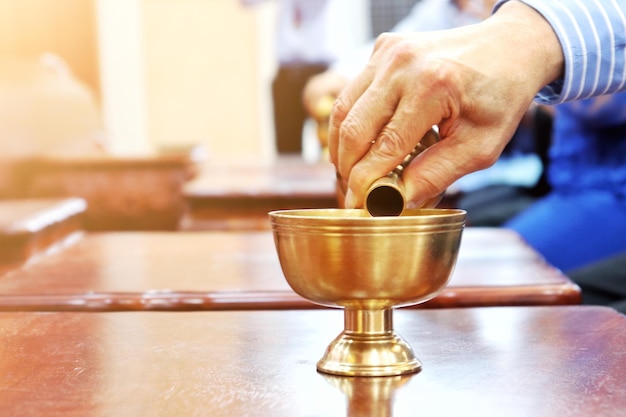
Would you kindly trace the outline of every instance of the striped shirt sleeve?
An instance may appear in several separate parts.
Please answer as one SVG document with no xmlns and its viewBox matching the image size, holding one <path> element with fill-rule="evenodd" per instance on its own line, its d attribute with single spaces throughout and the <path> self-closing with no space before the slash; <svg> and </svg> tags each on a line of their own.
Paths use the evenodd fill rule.
<svg viewBox="0 0 626 417">
<path fill-rule="evenodd" d="M 557 35 L 563 49 L 565 60 L 565 73 L 563 78 L 544 87 L 537 96 L 535 101 L 546 104 L 554 104 L 597 96 L 626 90 L 626 0 L 519 0 L 536 10 L 549 22 Z M 510 0 L 501 0 L 495 5 L 494 12 L 500 5 Z"/>
</svg>

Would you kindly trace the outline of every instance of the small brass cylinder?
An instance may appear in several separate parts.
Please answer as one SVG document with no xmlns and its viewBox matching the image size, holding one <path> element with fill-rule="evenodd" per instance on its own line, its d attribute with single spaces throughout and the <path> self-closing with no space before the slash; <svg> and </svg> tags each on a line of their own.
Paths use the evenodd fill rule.
<svg viewBox="0 0 626 417">
<path fill-rule="evenodd" d="M 405 200 L 403 188 L 400 183 L 400 177 L 393 172 L 385 177 L 380 178 L 373 183 L 366 192 L 365 207 L 368 212 L 373 216 L 398 216 L 403 212 L 405 205 Z"/>
<path fill-rule="evenodd" d="M 404 161 L 385 177 L 380 178 L 372 183 L 366 192 L 364 207 L 371 216 L 400 216 L 405 209 L 406 203 L 401 176 L 405 168 L 412 160 L 426 149 L 439 141 L 439 136 L 435 129 L 430 129 L 424 136 L 414 149 L 404 160 Z M 422 207 L 427 208 L 431 208 L 436 206 L 442 198 L 443 194 L 424 202 Z"/>
</svg>

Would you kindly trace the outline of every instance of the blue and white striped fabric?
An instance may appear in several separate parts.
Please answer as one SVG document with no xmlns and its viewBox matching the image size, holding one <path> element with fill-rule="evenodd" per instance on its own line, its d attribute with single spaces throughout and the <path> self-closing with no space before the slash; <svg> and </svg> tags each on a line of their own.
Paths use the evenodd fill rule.
<svg viewBox="0 0 626 417">
<path fill-rule="evenodd" d="M 552 104 L 582 99 L 626 90 L 626 0 L 520 0 L 539 12 L 551 25 L 561 42 L 565 59 L 565 74 L 563 80 L 558 80 L 542 89 L 536 99 L 539 103 Z M 495 6 L 494 11 L 502 4 L 510 0 L 500 0 Z"/>
</svg>

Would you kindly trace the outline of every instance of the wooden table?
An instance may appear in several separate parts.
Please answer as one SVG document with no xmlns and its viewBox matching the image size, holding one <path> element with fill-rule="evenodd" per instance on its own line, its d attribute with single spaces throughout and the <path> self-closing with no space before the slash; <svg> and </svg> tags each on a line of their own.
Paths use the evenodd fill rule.
<svg viewBox="0 0 626 417">
<path fill-rule="evenodd" d="M 65 248 L 0 276 L 0 310 L 77 310 L 100 311 L 133 310 L 212 310 L 317 308 L 291 290 L 285 280 L 278 261 L 271 232 L 267 231 L 225 232 L 122 232 L 88 233 Z M 508 305 L 575 304 L 580 302 L 580 289 L 561 273 L 549 265 L 511 230 L 493 228 L 467 228 L 464 232 L 457 266 L 449 286 L 438 296 L 422 307 L 458 307 Z"/>
<path fill-rule="evenodd" d="M 626 408 L 626 317 L 608 308 L 580 306 L 421 310 L 403 310 L 395 312 L 395 328 L 411 344 L 424 367 L 420 373 L 403 377 L 369 378 L 330 377 L 316 372 L 315 365 L 328 344 L 342 329 L 342 313 L 334 310 L 193 312 L 57 313 L 14 312 L 0 314 L 1 365 L 0 380 L 0 414 L 4 416 L 177 416 L 270 416 L 274 417 L 323 416 L 478 416 L 611 417 L 623 415 Z"/>
<path fill-rule="evenodd" d="M 121 157 L 107 154 L 84 157 L 36 157 L 13 161 L 11 170 L 13 179 L 9 192 L 12 198 L 57 198 L 80 197 L 87 201 L 88 207 L 83 219 L 83 225 L 88 230 L 178 230 L 185 213 L 186 206 L 182 193 L 182 186 L 196 174 L 197 158 L 192 150 L 187 152 L 129 157 Z"/>
<path fill-rule="evenodd" d="M 281 155 L 273 162 L 250 164 L 215 164 L 212 160 L 201 166 L 198 177 L 186 184 L 183 191 L 188 207 L 188 214 L 182 227 L 186 229 L 201 230 L 251 230 L 268 229 L 267 214 L 270 210 L 304 208 L 325 208 L 338 207 L 335 169 L 331 163 L 322 161 L 314 163 L 306 163 L 300 156 Z"/>
<path fill-rule="evenodd" d="M 66 198 L 64 199 L 8 199 L 0 200 L 0 271 L 14 268 L 28 260 L 32 257 L 49 249 L 75 233 L 79 232 L 82 228 L 83 217 L 87 206 L 85 201 L 79 198 Z"/>
</svg>

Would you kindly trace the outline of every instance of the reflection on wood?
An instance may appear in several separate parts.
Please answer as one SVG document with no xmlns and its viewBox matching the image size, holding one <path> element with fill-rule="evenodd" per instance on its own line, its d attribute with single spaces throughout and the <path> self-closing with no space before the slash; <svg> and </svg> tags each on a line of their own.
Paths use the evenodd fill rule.
<svg viewBox="0 0 626 417">
<path fill-rule="evenodd" d="M 289 417 L 312 416 L 423 416 L 546 417 L 577 416 L 610 417 L 622 415 L 626 407 L 626 318 L 609 308 L 583 306 L 553 307 L 522 307 L 422 310 L 407 310 L 396 312 L 396 328 L 411 344 L 425 368 L 418 374 L 407 377 L 382 379 L 328 377 L 315 371 L 315 364 L 341 327 L 342 315 L 337 311 L 258 311 L 179 313 L 0 313 L 0 328 L 2 371 L 0 375 L 0 415 L 47 416 L 229 416 Z"/>
</svg>

